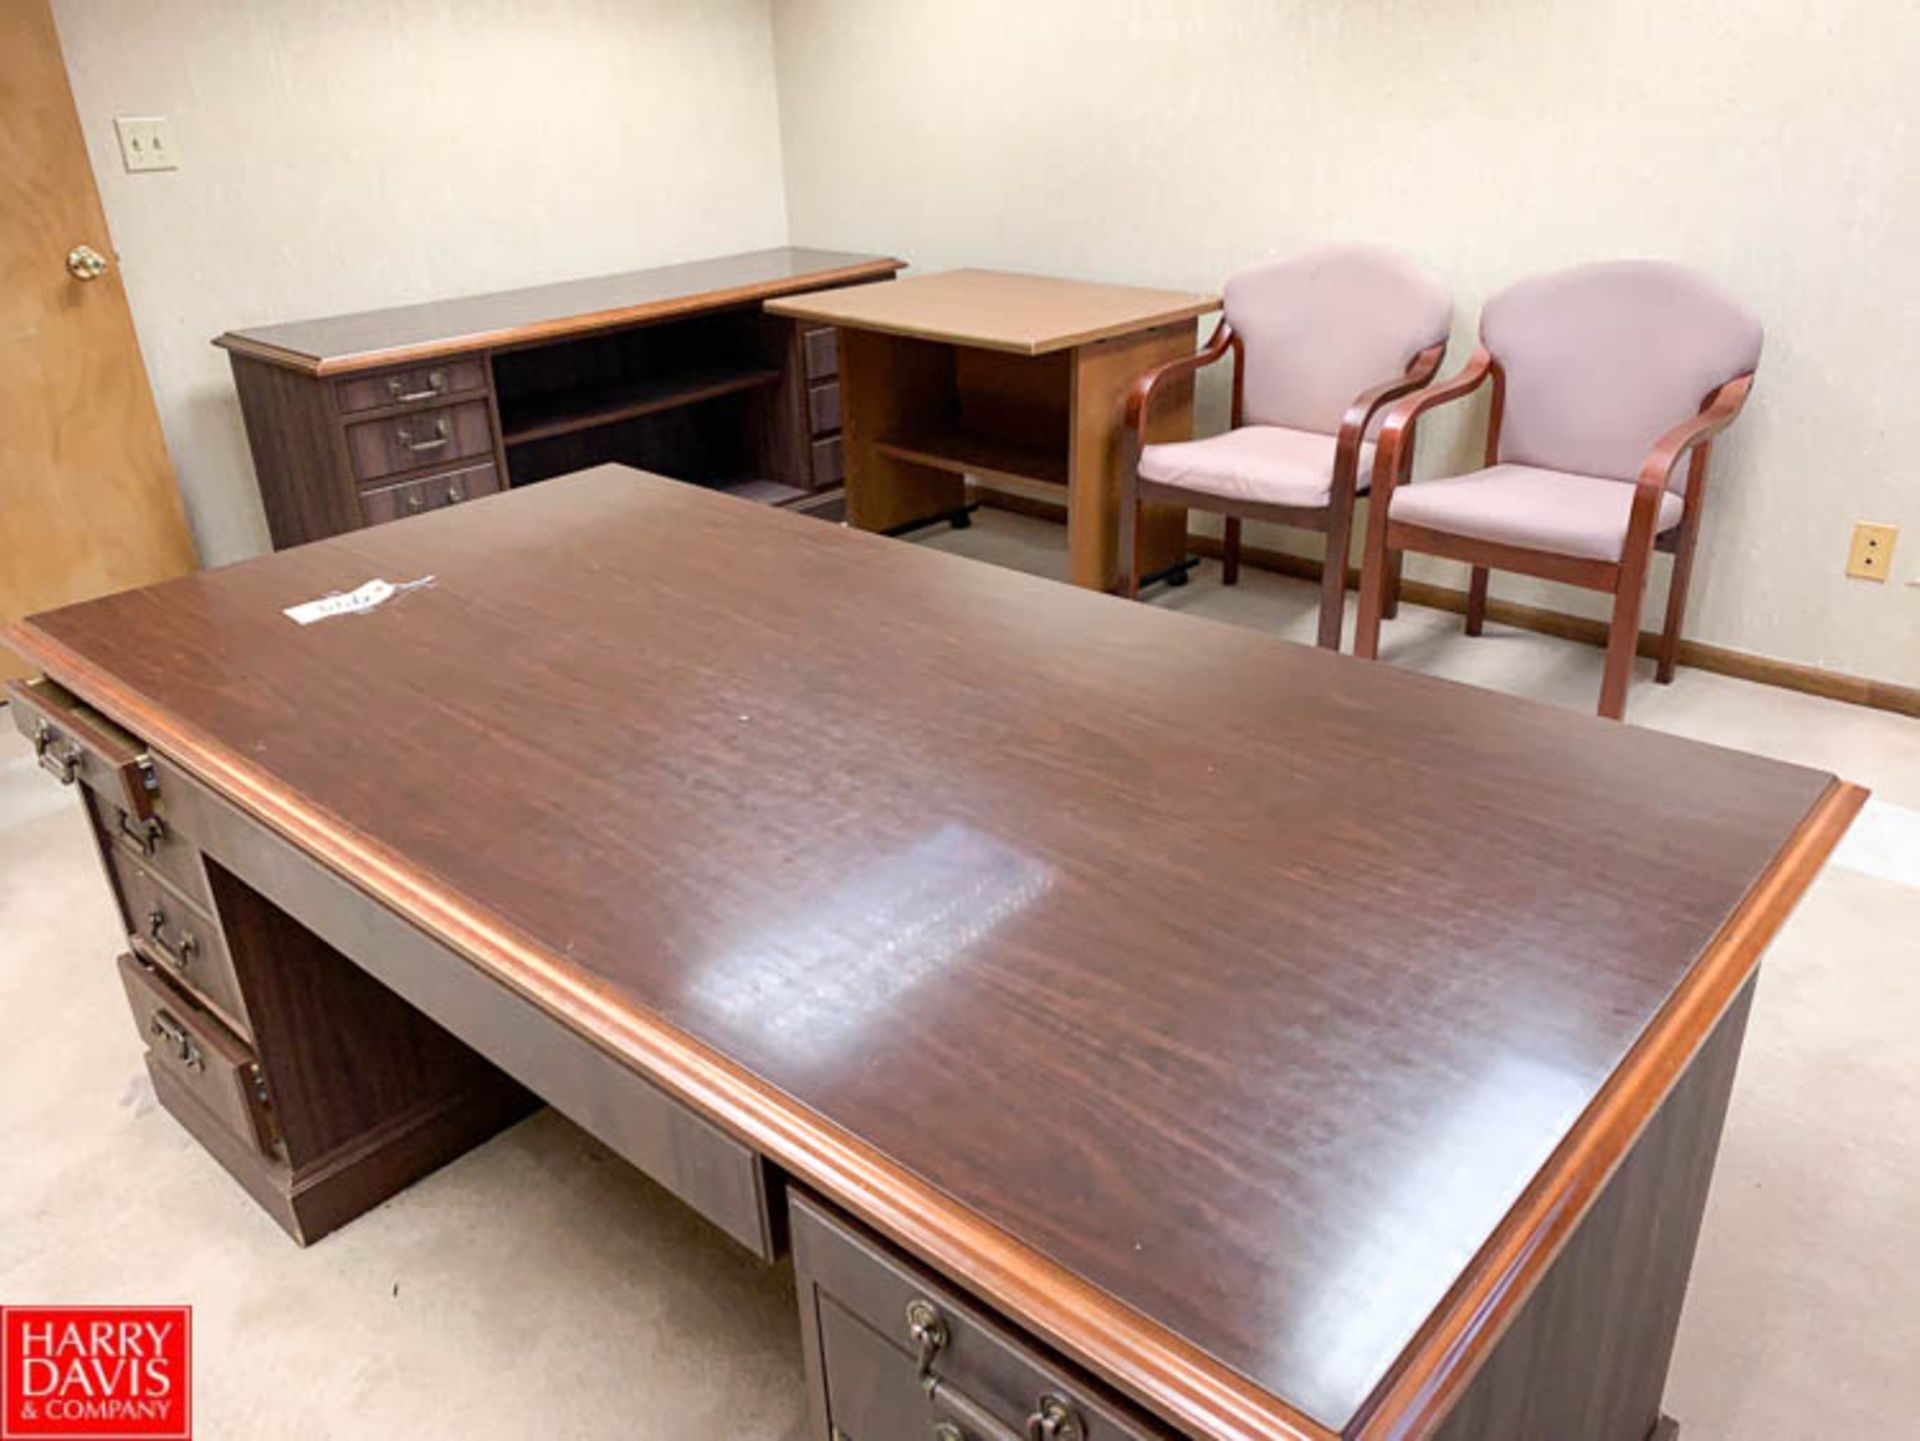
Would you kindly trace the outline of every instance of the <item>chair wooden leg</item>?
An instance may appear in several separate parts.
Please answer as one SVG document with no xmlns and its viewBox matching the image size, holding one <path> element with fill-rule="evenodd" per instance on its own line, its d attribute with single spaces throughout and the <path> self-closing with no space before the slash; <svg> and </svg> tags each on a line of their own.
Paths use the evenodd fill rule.
<svg viewBox="0 0 1920 1441">
<path fill-rule="evenodd" d="M 1483 632 L 1490 571 L 1488 567 L 1474 566 L 1471 575 L 1465 619 L 1465 633 L 1470 636 L 1480 636 Z"/>
<path fill-rule="evenodd" d="M 1688 527 L 1680 536 L 1671 571 L 1664 624 L 1657 657 L 1656 682 L 1668 685 L 1674 678 L 1678 649 L 1688 594 L 1694 551 L 1698 530 L 1697 525 Z"/>
<path fill-rule="evenodd" d="M 1393 550 L 1389 555 L 1382 615 L 1384 619 L 1392 619 L 1397 617 L 1400 604 L 1405 551 Z"/>
<path fill-rule="evenodd" d="M 1606 655 L 1598 713 L 1605 718 L 1623 720 L 1637 646 L 1644 591 L 1643 573 L 1635 584 L 1624 585 L 1616 595 Z"/>
<path fill-rule="evenodd" d="M 1322 648 L 1338 651 L 1341 646 L 1347 573 L 1347 558 L 1350 548 L 1352 503 L 1350 499 L 1343 505 L 1336 502 L 1330 509 L 1322 572 L 1320 610 L 1317 643 Z"/>
<path fill-rule="evenodd" d="M 1222 583 L 1229 586 L 1237 584 L 1239 576 L 1241 552 L 1242 522 L 1240 518 L 1230 517 L 1225 520 L 1222 557 Z"/>
<path fill-rule="evenodd" d="M 1122 482 L 1118 518 L 1117 559 L 1120 572 L 1118 593 L 1128 599 L 1138 599 L 1142 561 L 1141 504 L 1137 488 L 1132 477 L 1128 476 Z"/>
<path fill-rule="evenodd" d="M 1370 544 L 1363 558 L 1360 598 L 1353 652 L 1357 658 L 1377 659 L 1379 635 L 1391 560 L 1383 548 L 1374 546 L 1370 535 Z"/>
</svg>

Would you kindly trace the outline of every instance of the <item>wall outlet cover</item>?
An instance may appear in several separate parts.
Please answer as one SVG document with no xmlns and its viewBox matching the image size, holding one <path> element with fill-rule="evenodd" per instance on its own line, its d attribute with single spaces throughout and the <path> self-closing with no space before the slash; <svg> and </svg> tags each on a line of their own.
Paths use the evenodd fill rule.
<svg viewBox="0 0 1920 1441">
<path fill-rule="evenodd" d="M 161 171 L 179 169 L 179 157 L 169 123 L 165 117 L 116 117 L 114 123 L 125 168 L 129 172 Z"/>
<path fill-rule="evenodd" d="M 1898 532 L 1897 526 L 1881 523 L 1857 522 L 1854 528 L 1847 566 L 1847 574 L 1852 577 L 1883 581 L 1890 575 L 1894 548 Z"/>
</svg>

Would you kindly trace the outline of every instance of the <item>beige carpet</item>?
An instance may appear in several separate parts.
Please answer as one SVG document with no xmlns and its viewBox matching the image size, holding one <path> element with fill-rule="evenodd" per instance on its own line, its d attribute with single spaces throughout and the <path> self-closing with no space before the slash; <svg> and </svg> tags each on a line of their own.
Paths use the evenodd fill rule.
<svg viewBox="0 0 1920 1441">
<path fill-rule="evenodd" d="M 38 773 L 7 722 L 0 761 L 0 1302 L 191 1302 L 195 1309 L 197 1435 L 207 1441 L 332 1437 L 620 1438 L 624 1441 L 724 1441 L 801 1436 L 803 1409 L 790 1273 L 760 1267 L 569 1124 L 543 1112 L 307 1252 L 296 1249 L 154 1103 L 112 967 L 117 924 L 72 798 Z M 1920 1214 L 1920 723 L 1685 670 L 1673 687 L 1636 686 L 1633 721 L 1830 768 L 1877 790 L 1859 836 L 1817 884 L 1770 954 L 1752 1022 L 1668 1395 L 1688 1441 L 1760 1441 L 1913 1435 L 1920 1396 L 1920 1275 L 1909 1263 Z M 1387 660 L 1586 709 L 1598 690 L 1598 651 L 1493 627 L 1478 641 L 1460 637 L 1458 619 L 1410 608 L 1387 628 Z M 1153 602 L 1306 639 L 1312 634 L 1314 589 L 1257 573 L 1227 591 L 1209 564 L 1191 585 Z M 1044 574 L 1063 569 L 1058 528 L 991 513 L 972 529 L 923 542 Z"/>
</svg>

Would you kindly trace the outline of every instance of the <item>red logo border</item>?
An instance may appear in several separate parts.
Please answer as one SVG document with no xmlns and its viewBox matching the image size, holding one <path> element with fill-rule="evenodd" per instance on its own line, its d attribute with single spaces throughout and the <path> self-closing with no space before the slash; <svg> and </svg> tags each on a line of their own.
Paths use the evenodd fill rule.
<svg viewBox="0 0 1920 1441">
<path fill-rule="evenodd" d="M 68 1433 L 57 1437 L 13 1431 L 8 1413 L 11 1397 L 0 1395 L 0 1441 L 193 1441 L 193 1307 L 189 1305 L 85 1305 L 23 1304 L 19 1305 L 0 1305 L 0 1393 L 4 1392 L 7 1329 L 6 1317 L 14 1311 L 62 1311 L 67 1312 L 162 1313 L 185 1316 L 187 1329 L 184 1346 L 186 1367 L 183 1420 L 184 1430 L 146 1433 L 135 1437 L 123 1432 L 117 1435 Z"/>
</svg>

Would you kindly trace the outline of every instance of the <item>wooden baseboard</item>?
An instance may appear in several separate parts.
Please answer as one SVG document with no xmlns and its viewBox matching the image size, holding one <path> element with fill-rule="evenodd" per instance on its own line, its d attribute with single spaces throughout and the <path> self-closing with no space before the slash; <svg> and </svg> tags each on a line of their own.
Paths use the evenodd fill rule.
<svg viewBox="0 0 1920 1441">
<path fill-rule="evenodd" d="M 1683 638 L 1677 651 L 1680 665 L 1914 717 L 1920 717 L 1920 689 L 1762 656 Z M 1603 647 L 1607 639 L 1605 621 L 1490 597 L 1486 618 L 1508 626 Z M 1323 567 L 1319 560 L 1243 543 L 1240 554 L 1244 565 L 1317 583 Z M 1048 500 L 978 485 L 973 495 L 982 505 L 1064 524 L 1066 507 Z M 1409 603 L 1462 615 L 1468 599 L 1464 590 L 1411 580 L 1403 582 L 1402 598 Z M 1219 537 L 1191 532 L 1188 545 L 1195 553 L 1217 559 L 1223 551 Z M 1641 656 L 1655 656 L 1659 637 L 1642 631 L 1638 646 Z M 1358 590 L 1359 568 L 1349 568 L 1348 586 Z"/>
</svg>

